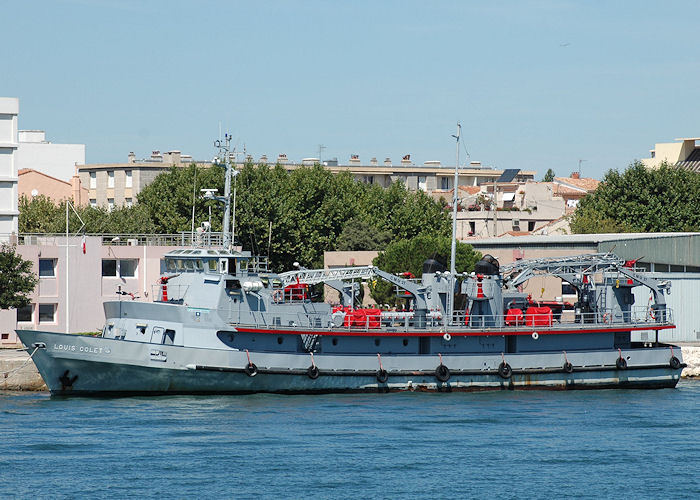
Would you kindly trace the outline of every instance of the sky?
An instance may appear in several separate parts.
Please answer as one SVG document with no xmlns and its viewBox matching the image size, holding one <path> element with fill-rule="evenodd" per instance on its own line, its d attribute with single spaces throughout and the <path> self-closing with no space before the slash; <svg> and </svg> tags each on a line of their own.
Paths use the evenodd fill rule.
<svg viewBox="0 0 700 500">
<path fill-rule="evenodd" d="M 456 123 L 462 123 L 460 165 L 473 160 L 498 169 L 513 168 L 536 171 L 539 180 L 550 167 L 558 176 L 567 176 L 581 165 L 582 176 L 601 178 L 610 169 L 624 170 L 633 160 L 648 156 L 655 143 L 699 135 L 700 65 L 696 33 L 700 2 L 692 1 L 379 1 L 282 1 L 38 0 L 32 1 L 0 0 L 4 20 L 0 38 L 0 96 L 20 98 L 19 129 L 44 129 L 50 142 L 86 144 L 86 163 L 126 162 L 129 151 L 144 159 L 154 150 L 179 150 L 199 160 L 211 160 L 220 129 L 231 134 L 237 147 L 256 158 L 284 153 L 292 160 L 320 156 L 347 164 L 351 154 L 358 154 L 363 164 L 390 157 L 396 165 L 406 153 L 417 165 L 432 159 L 454 167 Z"/>
</svg>

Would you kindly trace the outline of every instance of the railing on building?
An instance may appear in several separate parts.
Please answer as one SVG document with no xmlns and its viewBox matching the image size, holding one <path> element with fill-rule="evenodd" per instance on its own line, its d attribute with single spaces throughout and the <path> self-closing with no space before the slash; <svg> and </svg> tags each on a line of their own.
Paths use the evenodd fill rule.
<svg viewBox="0 0 700 500">
<path fill-rule="evenodd" d="M 89 237 L 100 237 L 103 246 L 164 246 L 187 247 L 223 247 L 223 234 L 219 232 L 209 233 L 205 235 L 195 233 L 194 238 L 192 233 L 188 231 L 169 234 L 161 234 L 145 233 L 141 234 L 91 233 L 85 235 Z M 58 245 L 65 244 L 65 233 L 21 233 L 16 236 L 16 245 Z M 76 237 L 74 234 L 69 236 Z"/>
</svg>

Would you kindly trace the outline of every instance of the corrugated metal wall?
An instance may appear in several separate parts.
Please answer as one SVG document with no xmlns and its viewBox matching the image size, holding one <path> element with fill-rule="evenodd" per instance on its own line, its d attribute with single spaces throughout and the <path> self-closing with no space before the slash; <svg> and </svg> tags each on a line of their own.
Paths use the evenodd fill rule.
<svg viewBox="0 0 700 500">
<path fill-rule="evenodd" d="M 620 257 L 628 260 L 640 258 L 645 262 L 651 262 L 680 265 L 700 266 L 700 235 L 686 236 L 655 236 L 651 233 L 648 238 L 611 240 L 598 244 L 598 252 L 605 252 L 611 251 Z"/>
<path fill-rule="evenodd" d="M 700 274 L 694 273 L 686 273 L 682 274 L 652 273 L 654 277 L 671 280 L 671 294 L 666 296 L 667 305 L 673 310 L 673 318 L 677 326 L 675 330 L 667 330 L 659 333 L 659 341 L 690 341 L 695 342 L 700 341 Z M 634 288 L 635 306 L 643 306 L 649 303 L 650 290 L 642 285 Z M 632 333 L 632 341 L 638 341 L 653 340 L 653 331 L 644 338 L 644 333 Z"/>
</svg>

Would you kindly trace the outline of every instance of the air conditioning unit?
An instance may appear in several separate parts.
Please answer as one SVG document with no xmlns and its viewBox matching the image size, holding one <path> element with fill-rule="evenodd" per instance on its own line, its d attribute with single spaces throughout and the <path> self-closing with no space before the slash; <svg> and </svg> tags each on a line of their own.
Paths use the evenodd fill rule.
<svg viewBox="0 0 700 500">
<path fill-rule="evenodd" d="M 138 244 L 138 239 L 132 238 L 128 239 L 127 240 L 127 246 L 137 246 Z"/>
</svg>

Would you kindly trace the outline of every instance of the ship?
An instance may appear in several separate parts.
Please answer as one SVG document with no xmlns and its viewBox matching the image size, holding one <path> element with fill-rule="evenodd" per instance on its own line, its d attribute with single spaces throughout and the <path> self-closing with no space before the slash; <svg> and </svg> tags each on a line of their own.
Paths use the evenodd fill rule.
<svg viewBox="0 0 700 500">
<path fill-rule="evenodd" d="M 506 265 L 486 254 L 470 272 L 454 271 L 454 245 L 450 269 L 436 259 L 426 259 L 420 279 L 386 272 L 374 266 L 308 270 L 295 263 L 294 270 L 273 273 L 266 258 L 233 249 L 228 221 L 232 167 L 225 153 L 226 172 L 224 242 L 219 248 L 208 245 L 205 233 L 193 247 L 173 249 L 164 256 L 165 269 L 149 300 L 112 300 L 104 303 L 105 323 L 101 334 L 95 337 L 31 330 L 16 331 L 53 396 L 286 393 L 294 394 L 421 391 L 444 392 L 523 389 L 674 388 L 685 366 L 680 347 L 659 341 L 660 332 L 675 328 L 672 311 L 665 303 L 671 284 L 610 253 L 522 260 Z M 385 280 L 393 285 L 400 308 L 361 308 L 356 305 L 358 280 Z M 539 301 L 521 290 L 531 278 L 553 276 L 576 289 L 576 302 Z M 312 290 L 321 285 L 338 291 L 339 305 L 314 300 Z M 635 288 L 649 289 L 650 303 L 635 306 Z M 633 332 L 650 332 L 652 341 L 633 342 Z"/>
</svg>

